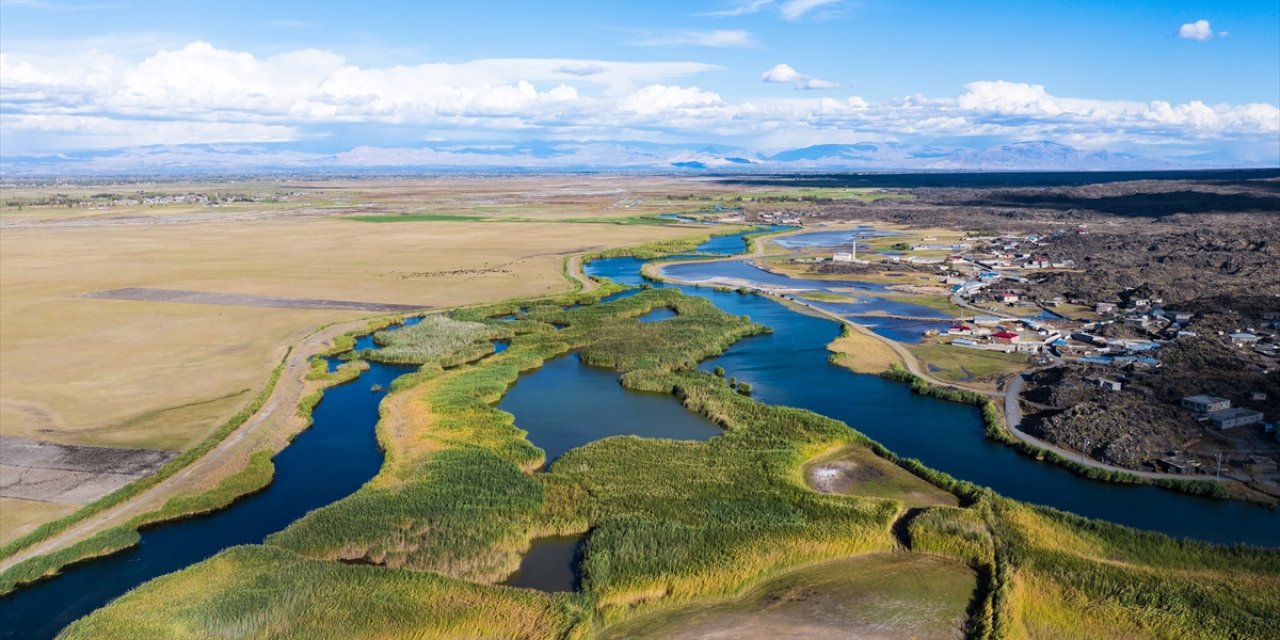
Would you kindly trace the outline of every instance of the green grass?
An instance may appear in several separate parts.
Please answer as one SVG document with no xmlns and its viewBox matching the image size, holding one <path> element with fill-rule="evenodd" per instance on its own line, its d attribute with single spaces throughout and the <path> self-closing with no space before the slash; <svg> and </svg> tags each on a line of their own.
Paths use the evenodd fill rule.
<svg viewBox="0 0 1280 640">
<path fill-rule="evenodd" d="M 377 478 L 344 500 L 312 512 L 260 546 L 237 548 L 133 591 L 68 629 L 68 637 L 204 637 L 216 633 L 245 637 L 419 637 L 585 638 L 613 624 L 628 625 L 646 616 L 680 621 L 690 607 L 721 606 L 750 610 L 777 593 L 804 593 L 803 567 L 898 547 L 890 528 L 906 509 L 903 497 L 922 487 L 907 472 L 957 496 L 962 507 L 930 507 L 912 517 L 907 528 L 913 550 L 966 563 L 976 571 L 978 590 L 964 624 L 971 638 L 1023 637 L 1029 613 L 1042 613 L 1037 626 L 1070 637 L 1097 630 L 1066 615 L 1071 606 L 1085 601 L 1140 621 L 1141 637 L 1263 637 L 1280 611 L 1280 552 L 1192 544 L 1018 503 L 894 455 L 845 424 L 808 411 L 759 403 L 735 391 L 724 378 L 696 371 L 695 363 L 764 328 L 669 288 L 567 310 L 561 303 L 598 300 L 601 292 L 565 296 L 555 304 L 507 303 L 455 312 L 453 321 L 473 322 L 528 306 L 503 353 L 447 370 L 436 361 L 395 382 L 390 400 L 421 409 L 422 419 L 397 426 L 410 432 L 392 434 L 385 415 L 377 434 L 388 455 Z M 588 362 L 617 368 L 628 389 L 670 394 L 724 428 L 724 434 L 701 443 L 615 436 L 568 452 L 546 473 L 534 474 L 545 456 L 495 403 L 519 374 L 576 348 Z M 581 594 L 553 595 L 488 585 L 508 575 L 534 537 L 587 532 Z M 866 494 L 830 495 L 807 489 L 802 472 L 805 463 L 840 449 L 898 464 L 879 468 L 894 480 L 867 486 Z M 839 594 L 962 605 L 958 590 L 924 596 L 910 573 L 885 570 Z M 918 392 L 982 405 L 988 422 L 999 418 L 983 394 L 930 387 L 900 370 L 889 373 Z M 656 307 L 673 307 L 680 315 L 663 323 L 641 324 L 635 318 Z M 385 566 L 350 566 L 335 559 L 356 559 Z"/>
<path fill-rule="evenodd" d="M 682 297 L 676 290 L 652 290 L 606 305 L 591 305 L 570 310 L 534 306 L 527 315 L 565 321 L 564 331 L 531 331 L 512 337 L 510 349 L 480 362 L 446 371 L 429 365 L 408 384 L 398 382 L 393 394 L 418 394 L 434 417 L 417 436 L 428 443 L 416 457 L 391 451 L 380 477 L 352 496 L 306 516 L 269 540 L 269 545 L 316 560 L 356 559 L 488 582 L 508 575 L 532 536 L 590 530 L 583 577 L 587 592 L 578 600 L 605 619 L 627 615 L 635 608 L 659 608 L 676 603 L 735 594 L 761 579 L 799 564 L 893 546 L 887 527 L 903 507 L 893 500 L 815 494 L 796 480 L 794 470 L 814 450 L 852 442 L 861 436 L 838 423 L 804 411 L 761 405 L 732 390 L 722 378 L 690 371 L 692 365 L 759 327 L 725 314 L 703 299 Z M 545 477 L 528 474 L 543 458 L 512 423 L 511 416 L 491 406 L 518 374 L 575 347 L 588 359 L 625 369 L 624 383 L 634 388 L 663 388 L 682 397 L 688 405 L 724 424 L 729 434 L 703 444 L 616 437 L 567 453 Z M 254 619 L 272 619 L 296 595 L 268 590 L 257 595 Z M 642 324 L 634 318 L 658 306 L 674 306 L 680 315 L 664 323 Z M 123 608 L 149 596 L 145 588 L 119 601 Z M 583 614 L 579 622 L 586 626 L 596 614 Z M 492 591 L 497 604 L 505 590 Z"/>
<path fill-rule="evenodd" d="M 511 330 L 500 325 L 471 321 L 460 321 L 441 315 L 431 315 L 423 318 L 419 323 L 392 330 L 381 330 L 373 334 L 373 340 L 381 348 L 360 353 L 360 357 L 375 361 L 402 364 L 420 364 L 441 361 L 442 367 L 473 359 L 493 351 L 493 346 L 488 340 L 509 337 Z"/>
<path fill-rule="evenodd" d="M 391 638 L 582 638 L 569 630 L 581 617 L 580 605 L 572 598 L 516 589 L 495 589 L 433 574 L 305 559 L 275 546 L 236 547 L 180 572 L 147 583 L 124 598 L 70 626 L 62 637 L 103 639 L 243 637 L 354 640 Z M 155 602 L 164 602 L 163 612 L 154 611 Z M 265 600 L 273 602 L 270 610 L 262 607 Z"/>
<path fill-rule="evenodd" d="M 928 370 L 936 377 L 955 382 L 979 382 L 991 380 L 1008 373 L 1020 370 L 1027 366 L 1029 355 L 1022 353 L 1007 353 L 967 348 L 934 342 L 921 342 L 923 343 L 905 345 Z"/>
<path fill-rule="evenodd" d="M 804 292 L 796 294 L 796 297 L 803 299 L 816 301 L 841 303 L 854 301 L 854 297 L 848 295 L 825 292 Z"/>
<path fill-rule="evenodd" d="M 949 296 L 941 295 L 914 295 L 910 294 L 898 295 L 894 294 L 881 296 L 886 299 L 920 306 L 943 312 L 956 317 L 967 315 L 971 315 L 972 312 L 952 303 Z"/>
</svg>

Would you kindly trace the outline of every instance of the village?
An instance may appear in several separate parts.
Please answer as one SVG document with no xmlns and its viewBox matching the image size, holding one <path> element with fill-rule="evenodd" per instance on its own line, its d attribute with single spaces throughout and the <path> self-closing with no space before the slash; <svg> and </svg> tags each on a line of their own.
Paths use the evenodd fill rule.
<svg viewBox="0 0 1280 640">
<path fill-rule="evenodd" d="M 1085 298 L 1046 293 L 1040 283 L 1049 274 L 1083 272 L 1074 259 L 1055 255 L 1056 239 L 1090 234 L 1089 226 L 1080 224 L 1043 233 L 986 233 L 867 241 L 860 237 L 828 254 L 793 255 L 790 262 L 826 273 L 906 273 L 914 284 L 893 286 L 904 291 L 945 290 L 954 309 L 962 311 L 948 327 L 925 331 L 926 340 L 951 348 L 1024 355 L 1027 365 L 1010 367 L 1007 373 L 1026 374 L 1032 391 L 1041 386 L 1083 386 L 1088 388 L 1058 393 L 1072 401 L 1049 402 L 1055 391 L 1023 394 L 1026 432 L 1108 464 L 1150 472 L 1232 477 L 1268 495 L 1280 497 L 1280 430 L 1276 429 L 1275 390 L 1268 388 L 1280 370 L 1280 312 L 1263 310 L 1223 327 L 1220 314 L 1191 311 L 1191 305 L 1171 303 L 1133 288 L 1113 298 Z M 1228 387 L 1200 388 L 1188 385 L 1188 365 L 1180 360 L 1167 369 L 1163 354 L 1172 347 L 1180 354 L 1191 350 L 1233 360 L 1234 377 Z M 804 220 L 803 213 L 760 214 L 761 221 L 828 228 L 831 222 Z M 1040 371 L 1054 371 L 1052 376 L 1034 375 Z"/>
<path fill-rule="evenodd" d="M 104 210 L 131 207 L 153 207 L 169 205 L 216 207 L 231 204 L 285 203 L 305 194 L 301 192 L 244 193 L 221 191 L 197 192 L 171 192 L 139 190 L 127 193 L 103 192 L 86 195 L 67 193 L 36 193 L 28 197 L 5 202 L 4 206 L 13 207 L 20 211 L 24 207 L 65 207 L 98 210 Z"/>
</svg>

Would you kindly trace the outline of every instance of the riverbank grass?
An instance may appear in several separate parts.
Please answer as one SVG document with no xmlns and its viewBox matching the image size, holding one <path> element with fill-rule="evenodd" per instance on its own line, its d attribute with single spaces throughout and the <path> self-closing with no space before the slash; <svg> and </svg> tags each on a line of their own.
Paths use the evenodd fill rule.
<svg viewBox="0 0 1280 640">
<path fill-rule="evenodd" d="M 692 609 L 744 603 L 743 610 L 784 612 L 781 625 L 795 625 L 805 600 L 770 595 L 831 592 L 869 614 L 864 623 L 880 629 L 898 619 L 928 623 L 916 635 L 964 631 L 981 640 L 1026 637 L 1034 580 L 1049 580 L 1047 607 L 1098 601 L 1131 612 L 1144 637 L 1263 637 L 1280 611 L 1280 552 L 1183 542 L 1015 502 L 890 453 L 847 425 L 808 411 L 762 404 L 735 391 L 723 377 L 696 371 L 696 363 L 765 328 L 674 290 L 661 288 L 613 302 L 576 307 L 534 306 L 516 323 L 508 350 L 449 370 L 433 363 L 393 384 L 392 398 L 424 405 L 393 439 L 381 422 L 378 435 L 389 456 L 377 479 L 348 498 L 310 513 L 261 546 L 235 548 L 188 569 L 146 584 L 72 626 L 67 637 L 204 637 L 214 629 L 242 636 L 377 637 L 396 635 L 579 639 L 614 632 L 642 619 L 677 621 Z M 615 367 L 628 389 L 668 394 L 725 428 L 725 434 L 700 443 L 615 436 L 567 452 L 546 473 L 538 473 L 545 455 L 526 439 L 511 415 L 492 406 L 520 374 L 575 349 L 585 361 Z M 510 574 L 536 536 L 585 533 L 580 593 L 553 595 L 493 585 Z M 885 474 L 834 492 L 814 491 L 805 480 L 805 463 L 833 454 Z M 819 574 L 787 582 L 789 575 L 833 561 L 859 562 L 878 557 L 914 564 L 837 572 L 852 583 Z M 991 406 L 982 394 L 930 387 L 891 366 L 890 374 L 919 392 Z M 901 607 L 876 608 L 891 600 L 940 606 L 938 617 L 901 615 Z M 677 309 L 678 317 L 649 325 L 635 319 L 658 306 Z M 509 306 L 459 312 L 454 320 L 471 321 L 511 311 Z M 1074 633 L 1071 620 L 1047 615 L 1044 630 Z M 914 548 L 946 560 L 903 553 L 868 555 Z M 719 629 L 756 616 L 731 613 Z"/>
</svg>

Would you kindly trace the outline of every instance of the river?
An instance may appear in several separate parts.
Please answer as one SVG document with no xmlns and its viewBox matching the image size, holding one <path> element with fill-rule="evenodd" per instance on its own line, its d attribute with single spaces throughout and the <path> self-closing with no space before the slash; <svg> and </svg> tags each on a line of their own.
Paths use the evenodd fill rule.
<svg viewBox="0 0 1280 640">
<path fill-rule="evenodd" d="M 1211 542 L 1280 546 L 1280 512 L 1243 503 L 1190 496 L 1149 486 L 1118 485 L 1085 479 L 1051 464 L 1039 462 L 985 438 L 976 408 L 911 394 L 907 386 L 828 364 L 826 345 L 841 332 L 838 322 L 798 312 L 766 297 L 692 286 L 677 286 L 688 295 L 704 297 L 726 312 L 746 316 L 773 329 L 773 334 L 745 338 L 722 355 L 701 363 L 703 371 L 723 366 L 727 375 L 752 384 L 754 397 L 764 402 L 805 408 L 846 422 L 904 457 L 914 457 L 955 477 L 991 487 L 1007 496 L 1131 526 Z M 276 477 L 266 489 L 217 512 L 144 529 L 141 542 L 128 550 L 67 568 L 61 575 L 21 588 L 0 600 L 0 638 L 52 638 L 67 624 L 150 579 L 189 566 L 233 545 L 259 543 L 311 510 L 348 496 L 376 474 L 383 460 L 374 435 L 380 402 L 393 379 L 415 368 L 374 363 L 355 380 L 329 389 L 314 412 L 314 425 L 275 457 Z M 583 366 L 570 354 L 522 376 L 501 403 L 552 460 L 571 447 L 619 433 L 701 440 L 716 433 L 705 421 L 684 411 L 676 398 L 622 390 L 614 373 Z M 607 425 L 582 433 L 559 433 L 554 425 L 580 423 L 582 415 L 610 415 L 625 401 L 635 415 L 668 415 L 675 427 L 655 429 L 645 424 Z M 613 257 L 588 263 L 586 273 L 633 285 L 643 284 L 640 259 Z M 572 590 L 576 541 L 556 539 L 541 563 L 559 567 L 557 590 Z M 712 239 L 700 251 L 743 252 L 746 242 L 734 235 Z M 681 276 L 699 276 L 697 269 L 716 270 L 716 263 L 679 265 Z M 517 584 L 540 572 L 529 566 L 511 579 Z M 889 319 L 877 331 L 902 331 Z M 668 316 L 658 311 L 646 320 L 659 321 Z M 636 294 L 633 289 L 605 300 Z M 357 348 L 374 348 L 366 338 Z"/>
<path fill-rule="evenodd" d="M 414 371 L 416 367 L 374 363 L 355 380 L 329 389 L 313 411 L 313 424 L 274 458 L 275 474 L 272 483 L 260 492 L 237 501 L 231 507 L 214 513 L 143 528 L 139 544 L 118 553 L 70 566 L 59 575 L 18 589 L 0 600 L 0 638 L 52 638 L 69 623 L 152 578 L 185 568 L 234 545 L 259 543 L 312 510 L 350 495 L 377 473 L 384 459 L 374 436 L 379 404 L 396 377 Z M 357 348 L 375 348 L 370 338 L 363 338 Z M 331 370 L 341 362 L 330 359 Z"/>
<path fill-rule="evenodd" d="M 729 314 L 744 315 L 773 329 L 773 334 L 745 338 L 722 355 L 701 363 L 703 371 L 723 366 L 726 374 L 751 384 L 755 400 L 807 409 L 843 421 L 902 456 L 917 458 L 930 467 L 995 490 L 1008 497 L 1147 530 L 1209 542 L 1280 546 L 1280 511 L 1241 502 L 1193 496 L 1148 485 L 1125 485 L 1085 479 L 1051 463 L 1041 462 L 984 437 L 982 418 L 974 407 L 913 395 L 907 386 L 875 376 L 857 374 L 829 363 L 826 347 L 842 330 L 836 321 L 799 312 L 769 297 L 721 291 L 708 287 L 653 284 L 657 286 L 675 286 L 687 295 L 704 297 Z M 663 271 L 684 279 L 709 281 L 728 272 L 752 281 L 758 273 L 765 286 L 793 285 L 797 280 L 756 270 L 748 265 L 725 267 L 727 263 L 703 262 L 669 266 Z M 635 286 L 645 282 L 639 271 L 645 262 L 630 257 L 591 261 L 585 268 L 588 275 L 604 277 Z M 891 337 L 907 332 L 899 321 L 875 318 L 875 331 Z M 815 286 L 836 287 L 836 282 L 814 281 Z M 722 251 L 730 242 L 722 237 L 715 244 Z M 848 285 L 874 288 L 878 285 Z"/>
</svg>

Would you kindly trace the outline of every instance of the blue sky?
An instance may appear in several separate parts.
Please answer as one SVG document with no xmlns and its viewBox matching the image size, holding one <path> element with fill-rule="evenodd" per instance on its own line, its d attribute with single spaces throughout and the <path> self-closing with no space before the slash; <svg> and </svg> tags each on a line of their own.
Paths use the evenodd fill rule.
<svg viewBox="0 0 1280 640">
<path fill-rule="evenodd" d="M 341 147 L 450 141 L 556 139 L 720 142 L 756 149 L 779 149 L 823 142 L 873 141 L 968 146 L 1044 138 L 1082 148 L 1160 155 L 1216 154 L 1254 163 L 1280 157 L 1280 4 L 1272 0 L 1201 2 L 987 2 L 883 0 L 712 0 L 704 2 L 157 2 L 98 0 L 0 0 L 0 154 L 15 155 L 159 144 L 210 142 L 279 143 Z"/>
</svg>

